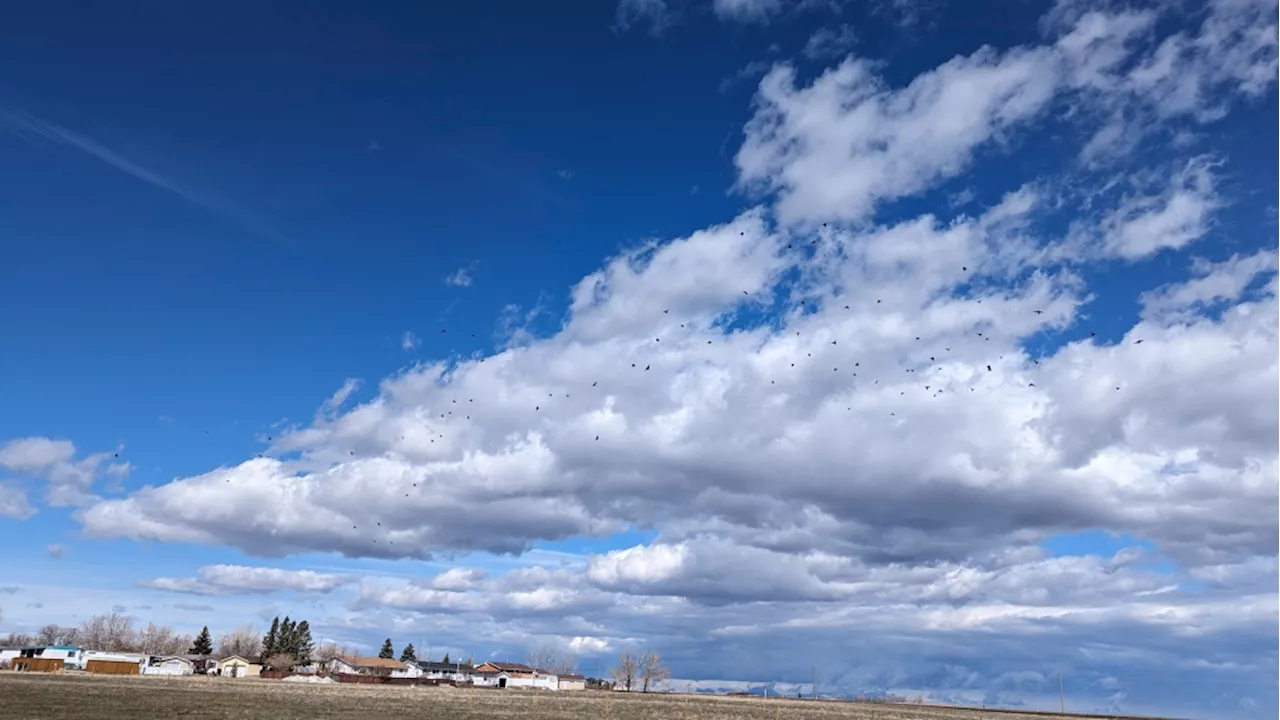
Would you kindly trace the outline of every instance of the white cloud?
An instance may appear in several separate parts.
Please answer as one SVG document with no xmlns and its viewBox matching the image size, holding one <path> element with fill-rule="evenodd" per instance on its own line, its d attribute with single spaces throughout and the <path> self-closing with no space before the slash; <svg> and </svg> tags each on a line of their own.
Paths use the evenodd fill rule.
<svg viewBox="0 0 1280 720">
<path fill-rule="evenodd" d="M 778 193 L 777 212 L 783 222 L 863 219 L 872 213 L 879 202 L 915 194 L 966 169 L 975 150 L 997 134 L 1036 117 L 1053 97 L 1060 73 L 1055 52 L 1045 48 L 1016 48 L 1001 54 L 986 47 L 971 56 L 957 58 L 914 79 L 907 87 L 896 90 L 887 87 L 867 60 L 849 58 L 805 87 L 797 87 L 795 69 L 785 65 L 774 68 L 760 83 L 754 118 L 747 124 L 745 141 L 735 158 L 741 187 Z"/>
<path fill-rule="evenodd" d="M 420 345 L 421 341 L 412 331 L 406 330 L 401 337 L 401 346 L 404 351 L 412 351 Z"/>
<path fill-rule="evenodd" d="M 194 578 L 174 578 L 164 577 L 138 581 L 139 586 L 154 589 L 202 595 L 238 594 L 243 593 L 267 593 L 285 591 L 327 593 L 354 580 L 350 577 L 307 570 L 296 570 L 223 564 L 201 567 Z"/>
<path fill-rule="evenodd" d="M 1194 278 L 1184 283 L 1170 285 L 1145 293 L 1141 297 L 1144 317 L 1158 317 L 1171 314 L 1197 313 L 1214 304 L 1226 301 L 1235 301 L 1242 297 L 1247 287 L 1261 275 L 1270 274 L 1273 280 L 1278 267 L 1276 251 L 1272 250 L 1263 250 L 1248 256 L 1234 255 L 1226 261 L 1215 263 L 1199 260 L 1193 264 Z M 1274 287 L 1266 292 L 1274 293 Z"/>
<path fill-rule="evenodd" d="M 625 31 L 634 26 L 647 26 L 650 34 L 654 36 L 661 36 L 672 23 L 674 19 L 671 11 L 665 0 L 619 0 L 615 15 L 615 27 L 619 30 Z"/>
<path fill-rule="evenodd" d="M 783 8 L 782 0 L 713 0 L 712 7 L 717 17 L 723 21 L 743 23 L 768 23 L 771 17 L 781 12 Z"/>
<path fill-rule="evenodd" d="M 1210 214 L 1220 205 L 1215 189 L 1210 165 L 1204 158 L 1192 160 L 1172 178 L 1168 188 L 1158 196 L 1135 196 L 1126 198 L 1103 222 L 1104 250 L 1127 260 L 1144 258 L 1165 249 L 1179 249 L 1200 238 L 1208 231 Z"/>
<path fill-rule="evenodd" d="M 471 287 L 473 280 L 474 264 L 458 268 L 455 272 L 445 278 L 444 282 L 449 285 L 457 287 Z"/>
<path fill-rule="evenodd" d="M 63 545 L 57 544 L 49 544 L 46 548 L 46 552 L 51 558 L 58 559 L 62 558 L 69 550 L 69 548 Z"/>
<path fill-rule="evenodd" d="M 816 31 L 810 36 L 802 50 L 803 55 L 812 60 L 824 60 L 843 56 L 849 53 L 855 46 L 858 40 L 856 32 L 850 25 L 845 24 L 837 27 L 823 27 Z"/>
<path fill-rule="evenodd" d="M 0 446 L 0 468 L 19 475 L 43 479 L 47 483 L 46 502 L 54 507 L 83 505 L 96 497 L 91 492 L 94 484 L 103 474 L 116 479 L 127 477 L 133 467 L 128 463 L 115 461 L 120 453 L 101 452 L 76 460 L 76 448 L 72 442 L 41 437 L 29 437 L 9 441 Z"/>
<path fill-rule="evenodd" d="M 0 517 L 18 520 L 24 520 L 35 514 L 36 510 L 31 507 L 26 494 L 21 488 L 9 483 L 0 483 Z"/>
</svg>

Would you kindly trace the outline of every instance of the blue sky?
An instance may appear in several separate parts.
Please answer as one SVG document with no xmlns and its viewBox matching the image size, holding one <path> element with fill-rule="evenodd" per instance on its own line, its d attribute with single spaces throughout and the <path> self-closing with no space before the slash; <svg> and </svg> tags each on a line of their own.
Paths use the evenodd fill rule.
<svg viewBox="0 0 1280 720">
<path fill-rule="evenodd" d="M 0 523 L 12 540 L 0 630 L 22 632 L 120 607 L 140 620 L 220 632 L 279 613 L 306 614 L 323 637 L 366 648 L 388 635 L 460 651 L 516 656 L 539 644 L 575 653 L 588 670 L 630 645 L 660 648 L 678 678 L 716 685 L 800 682 L 788 653 L 824 659 L 828 692 L 911 692 L 950 702 L 1053 707 L 1059 671 L 1075 682 L 1077 710 L 1252 718 L 1276 711 L 1276 133 L 1276 8 L 1250 0 L 1134 5 L 1080 1 L 1007 3 L 625 0 L 540 7 L 498 3 L 437 8 L 404 3 L 223 3 L 205 8 L 44 3 L 13 10 L 0 42 L 0 229 L 6 262 L 0 328 Z M 1044 649 L 1045 633 L 1067 638 L 1070 649 Z M 876 641 L 911 637 L 890 654 Z"/>
</svg>

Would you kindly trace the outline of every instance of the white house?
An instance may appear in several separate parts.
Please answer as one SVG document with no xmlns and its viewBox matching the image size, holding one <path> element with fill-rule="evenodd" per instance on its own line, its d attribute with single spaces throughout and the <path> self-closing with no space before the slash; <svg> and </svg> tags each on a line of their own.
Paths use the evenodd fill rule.
<svg viewBox="0 0 1280 720">
<path fill-rule="evenodd" d="M 148 656 L 137 653 L 119 652 L 112 652 L 92 650 L 85 650 L 82 655 L 83 667 L 87 667 L 88 661 L 97 660 L 116 662 L 135 662 L 144 667 L 148 660 Z"/>
<path fill-rule="evenodd" d="M 415 667 L 416 675 L 411 675 L 409 669 L 405 664 L 393 659 L 361 656 L 344 656 L 332 659 L 328 665 L 328 669 L 331 673 L 340 674 L 352 674 L 375 675 L 395 677 L 420 677 L 422 672 Z"/>
<path fill-rule="evenodd" d="M 476 667 L 476 684 L 504 688 L 535 688 L 555 691 L 560 688 L 557 674 L 534 668 L 525 664 L 488 661 Z M 479 681 L 479 676 L 484 676 L 485 683 Z"/>
<path fill-rule="evenodd" d="M 58 645 L 56 646 L 33 646 L 0 648 L 0 663 L 12 661 L 20 657 L 59 659 L 63 660 L 64 667 L 72 669 L 84 669 L 85 651 L 78 646 Z"/>
<path fill-rule="evenodd" d="M 472 665 L 465 663 L 450 663 L 430 661 L 416 661 L 416 666 L 423 672 L 422 677 L 433 680 L 451 680 L 457 683 L 463 683 L 471 680 L 474 669 Z"/>
<path fill-rule="evenodd" d="M 178 676 L 193 675 L 195 670 L 195 664 L 191 660 L 177 656 L 167 656 L 163 657 L 152 657 L 150 663 L 142 668 L 142 675 Z"/>
</svg>

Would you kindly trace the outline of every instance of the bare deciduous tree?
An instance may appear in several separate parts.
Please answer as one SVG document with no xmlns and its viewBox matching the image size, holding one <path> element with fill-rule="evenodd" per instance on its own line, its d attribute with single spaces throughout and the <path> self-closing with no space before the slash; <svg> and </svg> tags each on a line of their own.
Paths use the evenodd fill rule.
<svg viewBox="0 0 1280 720">
<path fill-rule="evenodd" d="M 174 655 L 183 653 L 191 646 L 191 636 L 177 635 L 171 627 L 150 623 L 138 635 L 136 644 L 139 651 L 151 655 Z"/>
<path fill-rule="evenodd" d="M 10 632 L 7 637 L 0 641 L 0 645 L 12 647 L 19 647 L 35 645 L 35 638 L 26 634 Z"/>
<path fill-rule="evenodd" d="M 638 675 L 639 667 L 639 661 L 636 655 L 631 650 L 624 650 L 620 655 L 617 666 L 610 669 L 610 674 L 616 687 L 621 687 L 627 691 L 631 691 Z"/>
<path fill-rule="evenodd" d="M 640 662 L 640 674 L 643 692 L 647 692 L 651 689 L 655 689 L 658 684 L 670 678 L 670 670 L 663 665 L 659 653 L 653 650 L 649 650 L 645 653 Z"/>
<path fill-rule="evenodd" d="M 114 611 L 110 613 L 97 615 L 83 622 L 78 631 L 78 642 L 87 649 L 117 652 L 127 652 L 135 649 L 136 640 L 132 617 Z"/>
<path fill-rule="evenodd" d="M 36 636 L 36 639 L 39 644 L 50 645 L 67 645 L 74 644 L 77 638 L 78 632 L 77 628 L 60 626 L 56 624 L 49 624 L 41 627 Z"/>
<path fill-rule="evenodd" d="M 245 625 L 231 632 L 219 636 L 215 656 L 220 659 L 236 655 L 246 658 L 256 658 L 262 653 L 262 636 L 260 632 L 254 629 L 252 625 Z"/>
<path fill-rule="evenodd" d="M 529 651 L 526 663 L 535 668 L 559 675 L 571 674 L 576 670 L 577 660 L 573 655 L 562 652 L 551 646 L 538 646 Z"/>
<path fill-rule="evenodd" d="M 289 653 L 277 653 L 272 655 L 265 660 L 265 665 L 272 670 L 288 670 L 294 666 L 295 662 L 295 658 Z"/>
<path fill-rule="evenodd" d="M 345 647 L 331 641 L 326 641 L 317 646 L 312 653 L 312 658 L 319 663 L 326 663 L 336 658 L 345 656 L 349 654 Z"/>
</svg>

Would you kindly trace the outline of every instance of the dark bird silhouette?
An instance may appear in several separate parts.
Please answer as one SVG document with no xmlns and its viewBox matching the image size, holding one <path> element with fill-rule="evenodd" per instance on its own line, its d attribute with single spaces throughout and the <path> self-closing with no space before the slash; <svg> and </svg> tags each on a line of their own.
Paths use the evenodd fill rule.
<svg viewBox="0 0 1280 720">
<path fill-rule="evenodd" d="M 664 309 L 664 314 L 668 314 L 669 313 L 669 309 Z"/>
<path fill-rule="evenodd" d="M 595 438 L 596 441 L 600 440 L 599 439 L 599 435 L 596 435 Z"/>
<path fill-rule="evenodd" d="M 1034 314 L 1038 315 L 1042 315 L 1044 311 L 1040 310 L 1036 310 L 1035 309 Z"/>
<path fill-rule="evenodd" d="M 992 371 L 992 367 L 989 365 L 986 366 L 988 371 Z"/>
<path fill-rule="evenodd" d="M 592 383 L 592 387 L 596 387 L 598 383 L 598 381 Z"/>
<path fill-rule="evenodd" d="M 1033 383 L 1029 383 L 1029 387 L 1035 387 L 1037 386 Z"/>
<path fill-rule="evenodd" d="M 1140 344 L 1144 341 L 1140 339 L 1134 342 L 1136 343 L 1133 344 Z"/>
<path fill-rule="evenodd" d="M 648 365 L 646 365 L 645 370 L 646 371 L 650 370 L 650 366 Z"/>
<path fill-rule="evenodd" d="M 1090 337 L 1096 337 L 1097 333 L 1092 331 L 1090 333 Z"/>
</svg>

